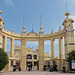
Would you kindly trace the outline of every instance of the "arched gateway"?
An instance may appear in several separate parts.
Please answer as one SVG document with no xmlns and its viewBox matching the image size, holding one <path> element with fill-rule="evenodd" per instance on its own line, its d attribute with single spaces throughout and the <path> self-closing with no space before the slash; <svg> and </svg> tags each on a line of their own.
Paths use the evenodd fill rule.
<svg viewBox="0 0 75 75">
<path fill-rule="evenodd" d="M 10 60 L 14 60 L 14 64 L 15 64 L 14 51 L 14 41 L 16 40 L 20 40 L 21 42 L 21 54 L 20 65 L 22 70 L 26 70 L 27 65 L 26 64 L 26 41 L 38 41 L 39 43 L 39 47 L 38 45 L 39 49 L 39 55 L 38 53 L 39 57 L 39 61 L 38 59 L 39 65 L 39 70 L 43 70 L 44 62 L 44 41 L 47 40 L 51 40 L 51 60 L 50 58 L 51 63 L 49 64 L 54 65 L 52 64 L 56 62 L 53 61 L 56 61 L 57 62 L 59 66 L 59 70 L 63 69 L 62 68 L 63 62 L 63 36 L 64 38 L 65 54 L 65 60 L 67 57 L 67 53 L 68 55 L 69 51 L 74 50 L 74 35 L 73 22 L 74 22 L 71 18 L 67 17 L 71 14 L 67 12 L 67 13 L 64 14 L 67 16 L 63 23 L 64 28 L 62 31 L 60 27 L 59 29 L 59 32 L 53 33 L 53 29 L 51 33 L 52 34 L 46 34 L 45 36 L 42 30 L 43 29 L 41 25 L 39 35 L 38 34 L 34 32 L 30 32 L 30 33 L 26 35 L 25 28 L 24 26 L 23 29 L 21 36 L 20 34 L 15 34 L 13 30 L 11 31 L 13 32 L 8 32 L 6 28 L 7 27 L 3 28 L 3 26 L 4 22 L 1 16 L 0 17 L 0 48 L 1 48 L 3 47 L 5 52 L 7 52 L 7 38 L 10 38 L 11 40 L 11 49 L 10 58 L 8 55 L 9 63 L 7 66 L 8 66 L 8 70 L 11 71 L 10 66 L 11 65 Z M 54 45 L 55 39 L 59 39 L 59 58 L 55 58 L 55 43 Z M 66 71 L 69 71 L 69 63 L 65 61 Z M 3 38 L 3 42 L 2 44 L 2 40 Z M 2 13 L 1 10 L 0 13 Z"/>
</svg>

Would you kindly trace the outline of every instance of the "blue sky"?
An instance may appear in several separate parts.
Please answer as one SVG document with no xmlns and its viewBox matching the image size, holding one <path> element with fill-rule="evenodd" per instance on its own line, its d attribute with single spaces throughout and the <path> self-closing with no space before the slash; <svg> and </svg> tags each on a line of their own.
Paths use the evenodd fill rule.
<svg viewBox="0 0 75 75">
<path fill-rule="evenodd" d="M 27 35 L 30 31 L 31 33 L 32 27 L 33 24 L 33 28 L 35 32 L 39 34 L 40 28 L 40 15 L 42 15 L 42 23 L 44 34 L 50 34 L 53 27 L 54 32 L 58 32 L 59 27 L 60 25 L 63 30 L 62 22 L 64 21 L 65 17 L 65 15 L 64 15 L 66 11 L 66 0 L 0 0 L 0 10 L 2 10 L 2 15 L 1 15 L 3 18 L 5 23 L 4 26 L 6 25 L 8 31 L 12 31 L 12 28 L 14 28 L 14 32 L 20 34 L 21 34 L 22 28 L 24 25 L 26 28 L 26 33 Z M 69 16 L 75 20 L 75 0 L 67 0 L 68 7 L 68 11 L 69 11 L 71 15 Z M 51 55 L 50 49 L 51 51 L 50 42 L 51 41 L 45 41 L 45 52 L 50 52 Z M 58 50 L 59 52 L 58 40 L 55 40 L 55 44 L 56 56 L 60 55 L 57 53 L 59 53 Z M 36 46 L 34 44 L 37 42 L 33 42 L 34 49 L 38 48 L 37 47 L 37 43 Z M 32 47 L 31 42 L 28 42 L 27 48 L 28 46 L 31 47 Z M 25 15 L 25 20 L 24 20 L 25 22 L 23 26 L 23 23 L 23 15 Z M 9 52 L 10 48 L 8 45 L 7 49 Z M 8 41 L 9 41 L 8 44 L 9 45 L 10 43 L 9 39 Z"/>
</svg>

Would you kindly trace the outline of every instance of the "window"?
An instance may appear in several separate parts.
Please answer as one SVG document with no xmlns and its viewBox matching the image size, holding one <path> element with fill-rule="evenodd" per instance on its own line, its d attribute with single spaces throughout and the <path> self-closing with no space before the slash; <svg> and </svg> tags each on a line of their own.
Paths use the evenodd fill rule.
<svg viewBox="0 0 75 75">
<path fill-rule="evenodd" d="M 27 51 L 30 52 L 30 50 Z"/>
<path fill-rule="evenodd" d="M 37 55 L 34 55 L 34 59 L 37 59 Z"/>
<path fill-rule="evenodd" d="M 37 62 L 34 62 L 34 66 L 37 66 Z"/>
<path fill-rule="evenodd" d="M 32 55 L 27 55 L 27 59 L 32 59 Z"/>
</svg>

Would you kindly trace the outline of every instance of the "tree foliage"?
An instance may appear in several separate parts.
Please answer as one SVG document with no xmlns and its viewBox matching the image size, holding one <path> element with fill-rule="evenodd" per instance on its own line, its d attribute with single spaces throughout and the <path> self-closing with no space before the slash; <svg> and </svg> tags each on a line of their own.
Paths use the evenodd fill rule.
<svg viewBox="0 0 75 75">
<path fill-rule="evenodd" d="M 5 67 L 8 63 L 8 58 L 7 60 L 8 57 L 6 52 L 4 52 L 3 48 L 0 48 L 0 71 L 5 68 Z"/>
<path fill-rule="evenodd" d="M 73 50 L 66 55 L 68 55 L 67 60 L 67 62 L 72 62 L 70 61 L 75 60 L 75 50 Z"/>
</svg>

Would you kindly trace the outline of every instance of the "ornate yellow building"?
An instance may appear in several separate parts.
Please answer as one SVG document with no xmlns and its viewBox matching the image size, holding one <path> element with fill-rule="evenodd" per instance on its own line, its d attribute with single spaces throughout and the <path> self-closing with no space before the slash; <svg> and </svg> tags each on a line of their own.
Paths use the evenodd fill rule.
<svg viewBox="0 0 75 75">
<path fill-rule="evenodd" d="M 6 66 L 8 66 L 8 70 L 11 71 L 11 66 L 10 68 L 11 64 L 11 60 L 13 60 L 14 65 L 15 64 L 15 60 L 18 59 L 18 58 L 15 59 L 15 55 L 14 50 L 15 52 L 14 47 L 14 41 L 16 40 L 20 40 L 21 42 L 20 62 L 21 69 L 25 71 L 27 70 L 27 61 L 26 56 L 27 52 L 26 54 L 27 51 L 26 46 L 26 42 L 29 41 L 37 41 L 39 42 L 38 47 L 38 51 L 39 49 L 38 54 L 38 60 L 39 70 L 43 70 L 44 62 L 45 64 L 44 51 L 44 41 L 46 40 L 50 40 L 51 42 L 51 54 L 50 61 L 50 65 L 52 65 L 56 62 L 59 66 L 58 67 L 60 71 L 62 69 L 63 61 L 63 36 L 64 38 L 65 54 L 65 59 L 67 58 L 67 54 L 70 52 L 68 51 L 75 50 L 74 45 L 74 35 L 73 22 L 74 22 L 71 18 L 67 17 L 71 14 L 67 12 L 64 14 L 67 16 L 63 23 L 64 29 L 61 30 L 61 28 L 59 28 L 59 31 L 54 33 L 52 29 L 52 31 L 51 34 L 48 34 L 44 35 L 43 28 L 41 25 L 39 34 L 35 33 L 36 32 L 31 32 L 26 35 L 25 27 L 23 27 L 23 30 L 21 34 L 15 34 L 13 29 L 12 32 L 7 31 L 7 30 L 6 26 L 4 29 L 3 26 L 4 22 L 1 16 L 0 17 L 0 48 L 1 48 L 3 47 L 5 52 L 7 52 L 7 38 L 10 38 L 11 40 L 11 51 L 8 58 L 9 62 L 10 63 Z M 59 57 L 56 58 L 55 55 L 55 39 L 58 39 L 59 41 Z M 70 67 L 69 63 L 65 61 L 66 71 L 70 71 Z M 2 13 L 1 10 L 0 13 Z M 3 43 L 2 41 L 3 38 Z"/>
<path fill-rule="evenodd" d="M 39 62 L 38 56 L 38 52 L 39 50 L 38 49 L 34 50 L 32 49 L 34 48 L 26 48 L 26 62 L 27 66 L 26 69 L 28 69 L 28 63 L 32 64 L 32 70 L 38 70 L 39 69 L 39 65 L 38 60 Z M 15 49 L 14 52 L 15 50 L 14 55 L 14 62 L 12 58 L 11 59 L 11 54 L 10 53 L 12 52 L 9 52 L 8 58 L 11 60 L 10 67 L 10 71 L 14 70 L 13 69 L 13 65 L 16 65 L 18 68 L 20 66 L 21 54 L 21 46 L 19 45 L 20 46 L 15 45 Z M 48 66 L 49 64 L 50 66 L 50 56 L 48 52 L 46 53 L 44 53 L 45 64 L 44 62 L 44 64 Z M 8 66 L 8 68 L 9 68 L 9 67 Z"/>
</svg>

